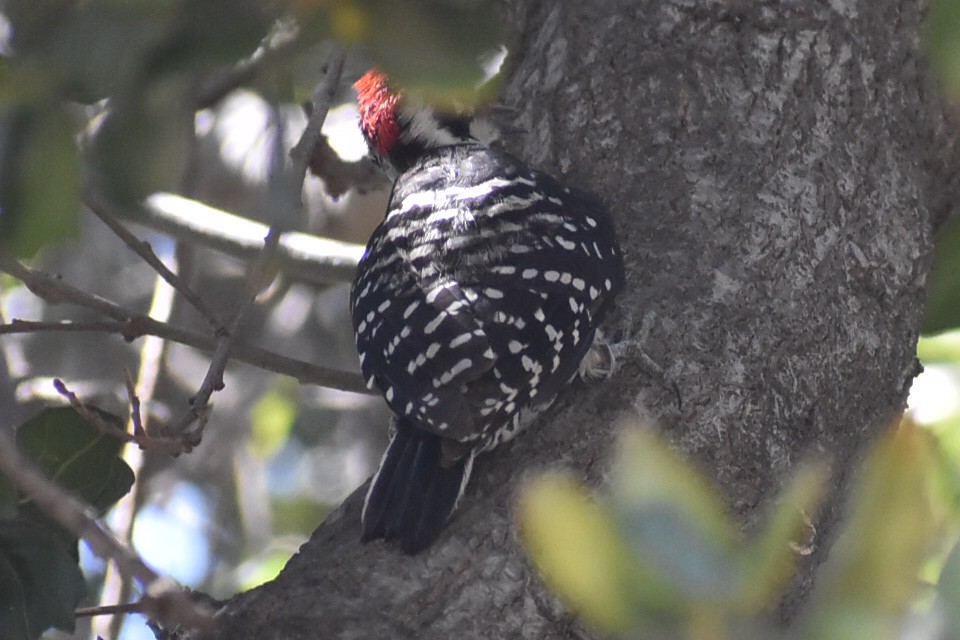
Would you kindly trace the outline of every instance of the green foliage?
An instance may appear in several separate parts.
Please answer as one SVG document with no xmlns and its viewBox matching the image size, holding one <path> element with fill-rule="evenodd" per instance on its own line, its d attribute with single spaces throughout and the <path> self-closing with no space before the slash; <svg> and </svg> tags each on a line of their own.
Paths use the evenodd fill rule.
<svg viewBox="0 0 960 640">
<path fill-rule="evenodd" d="M 48 475 L 101 513 L 128 492 L 134 480 L 133 472 L 120 456 L 123 444 L 118 438 L 101 433 L 68 406 L 47 409 L 25 423 L 17 430 L 17 445 L 38 463 Z M 120 418 L 94 408 L 90 410 L 122 430 L 123 424 Z"/>
<path fill-rule="evenodd" d="M 4 630 L 3 638 L 31 640 L 50 627 L 71 631 L 74 627 L 74 609 L 85 593 L 85 584 L 76 560 L 60 539 L 59 535 L 46 526 L 22 518 L 10 520 L 0 520 L 0 629 Z"/>
<path fill-rule="evenodd" d="M 250 446 L 254 454 L 261 459 L 267 459 L 278 451 L 288 439 L 297 416 L 298 411 L 295 398 L 291 390 L 275 387 L 263 395 L 251 409 L 251 425 L 252 429 Z"/>
<path fill-rule="evenodd" d="M 808 514 L 813 514 L 827 473 L 821 466 L 800 466 L 759 528 L 749 539 L 743 540 L 714 486 L 648 431 L 627 432 L 617 452 L 609 497 L 595 501 L 569 478 L 550 474 L 535 481 L 522 494 L 520 514 L 523 538 L 533 560 L 545 579 L 591 627 L 621 637 L 645 637 L 650 634 L 695 638 L 894 638 L 907 608 L 918 592 L 918 572 L 941 540 L 947 522 L 956 515 L 943 487 L 943 465 L 929 433 L 906 421 L 875 446 L 856 485 L 847 526 L 819 574 L 810 602 L 791 631 L 779 628 L 769 616 L 792 573 L 794 557 L 809 535 Z"/>
<path fill-rule="evenodd" d="M 483 77 L 478 61 L 501 43 L 503 38 L 497 18 L 498 13 L 492 2 L 481 0 L 463 1 L 443 0 L 358 0 L 338 4 L 340 12 L 353 10 L 353 16 L 346 15 L 345 25 L 354 31 L 359 40 L 390 78 L 409 93 L 431 102 L 463 103 L 470 104 L 484 96 L 477 95 L 476 88 Z"/>
<path fill-rule="evenodd" d="M 0 475 L 0 625 L 5 640 L 31 640 L 50 627 L 71 631 L 74 627 L 73 611 L 84 594 L 84 581 L 78 565 L 77 538 L 52 521 L 25 496 L 16 491 L 9 479 Z M 100 433 L 71 408 L 49 408 L 20 426 L 16 437 L 18 448 L 61 486 L 82 499 L 102 513 L 128 492 L 134 480 L 133 472 L 120 456 L 123 443 L 117 438 Z M 119 426 L 123 424 L 116 416 L 91 408 L 103 419 Z"/>
<path fill-rule="evenodd" d="M 960 327 L 960 271 L 957 267 L 957 256 L 960 256 L 960 218 L 954 217 L 945 224 L 937 236 L 933 267 L 930 278 L 929 297 L 923 329 L 923 333 L 928 334 L 939 333 Z"/>
<path fill-rule="evenodd" d="M 935 0 L 931 5 L 927 18 L 927 37 L 925 42 L 929 59 L 937 72 L 948 95 L 953 98 L 960 96 L 960 4 L 953 0 Z"/>
<path fill-rule="evenodd" d="M 0 243 L 19 257 L 31 257 L 47 243 L 74 236 L 77 231 L 77 219 L 79 172 L 73 127 L 62 110 L 51 108 L 24 109 L 19 108 L 4 110 L 0 109 Z"/>
</svg>

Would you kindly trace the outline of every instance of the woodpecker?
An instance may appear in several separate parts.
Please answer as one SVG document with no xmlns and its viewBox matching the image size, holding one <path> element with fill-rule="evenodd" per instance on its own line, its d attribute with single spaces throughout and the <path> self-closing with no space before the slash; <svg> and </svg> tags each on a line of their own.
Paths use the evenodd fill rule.
<svg viewBox="0 0 960 640">
<path fill-rule="evenodd" d="M 361 130 L 374 157 L 395 178 L 385 217 L 370 239 L 352 284 L 350 305 L 362 373 L 371 389 L 379 389 L 393 413 L 390 443 L 368 491 L 362 514 L 363 541 L 384 537 L 412 555 L 435 541 L 465 491 L 476 456 L 509 440 L 573 378 L 595 339 L 596 329 L 624 284 L 623 260 L 610 214 L 595 196 L 568 186 L 473 137 L 470 116 L 443 112 L 410 100 L 391 88 L 384 74 L 374 68 L 356 82 Z"/>
</svg>

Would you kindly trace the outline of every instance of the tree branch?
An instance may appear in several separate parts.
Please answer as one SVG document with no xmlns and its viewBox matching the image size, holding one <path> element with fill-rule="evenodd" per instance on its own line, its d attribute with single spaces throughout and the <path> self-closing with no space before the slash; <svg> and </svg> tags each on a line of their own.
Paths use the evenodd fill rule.
<svg viewBox="0 0 960 640">
<path fill-rule="evenodd" d="M 40 322 L 14 319 L 9 323 L 0 325 L 0 335 L 18 333 L 34 333 L 46 331 L 89 331 L 111 333 L 123 336 L 128 341 L 147 335 L 160 337 L 207 352 L 216 351 L 216 341 L 213 337 L 156 321 L 146 316 L 127 311 L 115 305 L 106 308 L 112 318 L 117 311 L 120 318 L 112 322 L 101 321 L 87 322 Z M 371 394 L 360 374 L 322 367 L 239 342 L 234 344 L 233 356 L 237 360 L 259 368 L 292 377 L 302 384 L 312 384 L 354 393 Z M 23 267 L 30 282 L 17 273 L 4 267 L 3 257 L 0 253 L 0 270 L 21 279 L 35 295 L 51 302 L 70 302 L 90 308 L 112 303 L 64 284 L 48 275 Z"/>
<path fill-rule="evenodd" d="M 115 215 L 137 221 L 181 241 L 201 244 L 241 259 L 250 260 L 261 250 L 268 226 L 176 194 L 156 193 L 147 198 L 137 213 L 115 211 Z M 365 247 L 357 244 L 342 242 L 305 233 L 288 231 L 281 236 L 276 254 L 277 267 L 286 275 L 303 281 L 325 284 L 351 281 Z"/>
<path fill-rule="evenodd" d="M 119 571 L 138 583 L 146 597 L 142 600 L 143 608 L 149 615 L 168 625 L 179 625 L 189 628 L 210 630 L 213 626 L 213 612 L 201 604 L 191 601 L 181 587 L 171 579 L 159 575 L 151 568 L 129 547 L 118 539 L 92 515 L 94 509 L 61 488 L 48 478 L 30 461 L 19 452 L 13 440 L 7 433 L 0 431 L 0 471 L 8 477 L 50 517 L 77 537 L 85 540 L 96 555 L 106 560 L 112 560 Z"/>
<path fill-rule="evenodd" d="M 184 297 L 203 317 L 207 319 L 214 331 L 223 331 L 223 324 L 195 292 L 175 273 L 168 268 L 157 256 L 148 242 L 142 241 L 126 228 L 123 224 L 107 211 L 105 206 L 91 193 L 85 193 L 84 204 L 130 248 L 157 272 L 159 276 Z"/>
</svg>

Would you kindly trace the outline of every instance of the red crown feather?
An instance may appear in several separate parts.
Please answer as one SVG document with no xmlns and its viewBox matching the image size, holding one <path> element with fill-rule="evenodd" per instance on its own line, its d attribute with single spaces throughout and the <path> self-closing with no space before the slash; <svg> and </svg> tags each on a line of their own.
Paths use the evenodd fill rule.
<svg viewBox="0 0 960 640">
<path fill-rule="evenodd" d="M 400 96 L 389 89 L 386 76 L 377 69 L 371 69 L 353 84 L 358 93 L 358 103 L 361 131 L 379 155 L 386 157 L 400 134 L 396 116 L 396 111 Z"/>
</svg>

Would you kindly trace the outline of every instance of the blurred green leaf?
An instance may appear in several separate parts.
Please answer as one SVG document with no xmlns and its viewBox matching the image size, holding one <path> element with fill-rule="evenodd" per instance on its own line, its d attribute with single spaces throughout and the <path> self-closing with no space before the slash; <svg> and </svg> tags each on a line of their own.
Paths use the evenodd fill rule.
<svg viewBox="0 0 960 640">
<path fill-rule="evenodd" d="M 935 0 L 930 7 L 926 20 L 927 32 L 926 45 L 928 56 L 948 95 L 955 99 L 960 95 L 960 4 L 954 0 Z"/>
<path fill-rule="evenodd" d="M 933 334 L 960 327 L 960 217 L 955 216 L 946 222 L 937 234 L 933 266 L 931 272 L 926 313 L 922 333 Z M 958 11 L 960 11 L 960 3 L 957 3 Z"/>
<path fill-rule="evenodd" d="M 736 598 L 737 608 L 756 613 L 769 606 L 774 595 L 779 594 L 782 587 L 794 573 L 796 556 L 801 553 L 804 540 L 812 536 L 806 535 L 812 526 L 811 519 L 821 496 L 828 472 L 823 464 L 805 464 L 796 470 L 785 490 L 781 493 L 760 534 L 754 542 L 744 546 L 739 554 L 745 573 Z"/>
<path fill-rule="evenodd" d="M 79 567 L 59 537 L 45 527 L 35 523 L 21 520 L 0 520 L 0 628 L 4 640 L 35 640 L 42 632 L 51 627 L 70 632 L 74 631 L 74 610 L 85 594 L 85 584 Z"/>
<path fill-rule="evenodd" d="M 268 458 L 278 451 L 288 439 L 298 413 L 296 401 L 292 394 L 284 389 L 275 387 L 264 394 L 251 408 L 251 419 L 252 431 L 250 445 L 254 454 L 262 460 Z"/>
<path fill-rule="evenodd" d="M 0 113 L 0 197 L 0 243 L 17 256 L 30 258 L 42 247 L 52 242 L 75 236 L 78 230 L 79 200 L 79 170 L 74 127 L 62 109 L 51 108 L 41 111 L 16 110 Z"/>
<path fill-rule="evenodd" d="M 127 2 L 120 0 L 37 2 L 30 0 L 11 0 L 8 13 L 14 34 L 15 65 L 41 71 L 41 77 L 55 80 L 63 97 L 89 104 L 108 96 L 129 99 L 156 78 L 170 74 L 191 75 L 208 71 L 218 65 L 227 65 L 253 52 L 272 24 L 275 16 L 270 5 L 254 0 L 154 0 L 150 2 Z"/>
<path fill-rule="evenodd" d="M 289 499 L 271 499 L 271 511 L 273 518 L 273 525 L 275 533 L 282 535 L 308 536 L 330 511 L 333 505 L 320 503 L 307 497 L 296 497 Z"/>
<path fill-rule="evenodd" d="M 960 545 L 956 545 L 944 565 L 939 582 L 936 608 L 939 613 L 945 617 L 944 628 L 946 632 L 940 640 L 960 640 Z"/>
<path fill-rule="evenodd" d="M 71 408 L 67 407 L 46 408 L 17 430 L 17 443 L 23 452 L 37 462 L 43 470 L 62 486 L 103 512 L 128 492 L 134 481 L 134 473 L 120 456 L 123 443 L 118 438 L 100 433 Z M 89 407 L 105 420 L 123 429 L 123 423 L 117 416 Z"/>
<path fill-rule="evenodd" d="M 492 0 L 347 0 L 332 3 L 321 0 L 301 0 L 295 4 L 302 15 L 320 11 L 323 18 L 314 21 L 323 24 L 323 37 L 330 33 L 341 41 L 360 45 L 367 50 L 374 61 L 408 96 L 442 106 L 468 106 L 490 98 L 496 92 L 493 84 L 478 94 L 477 87 L 484 77 L 480 59 L 495 50 L 504 40 L 497 8 Z"/>
<path fill-rule="evenodd" d="M 114 103 L 97 124 L 90 149 L 90 162 L 105 194 L 116 203 L 133 208 L 149 195 L 159 191 L 175 191 L 181 182 L 184 163 L 187 158 L 193 124 L 192 115 L 185 111 L 183 96 L 184 87 L 174 80 L 168 83 L 156 83 L 134 100 Z"/>
<path fill-rule="evenodd" d="M 715 487 L 648 429 L 635 429 L 625 433 L 618 448 L 611 489 L 613 509 L 622 535 L 637 556 L 669 579 L 674 586 L 689 597 L 701 600 L 723 600 L 730 596 L 741 582 L 740 568 L 733 553 L 736 530 L 724 507 L 724 501 Z"/>
<path fill-rule="evenodd" d="M 591 500 L 587 493 L 569 477 L 549 473 L 535 480 L 522 491 L 519 508 L 521 534 L 527 550 L 546 583 L 567 601 L 576 612 L 592 625 L 609 633 L 621 633 L 631 628 L 635 619 L 635 609 L 628 596 L 631 584 L 640 570 L 615 528 L 609 512 Z"/>
<path fill-rule="evenodd" d="M 960 331 L 950 331 L 933 336 L 921 337 L 918 342 L 917 353 L 924 365 L 937 364 L 948 364 L 955 365 L 960 364 Z"/>
<path fill-rule="evenodd" d="M 276 578 L 294 553 L 290 551 L 282 551 L 278 550 L 263 554 L 245 563 L 241 570 L 243 577 L 238 586 L 240 590 L 247 591 Z"/>
<path fill-rule="evenodd" d="M 850 504 L 852 511 L 843 533 L 831 551 L 830 561 L 819 574 L 812 613 L 818 627 L 829 621 L 839 624 L 853 617 L 868 617 L 879 624 L 899 619 L 918 590 L 918 573 L 943 528 L 946 515 L 934 492 L 938 463 L 930 434 L 905 419 L 899 426 L 884 437 L 872 450 L 858 478 Z"/>
</svg>

